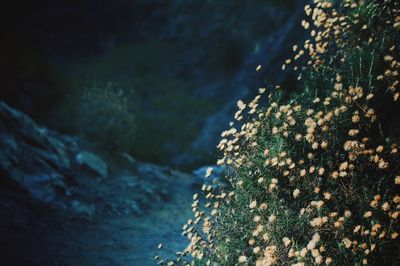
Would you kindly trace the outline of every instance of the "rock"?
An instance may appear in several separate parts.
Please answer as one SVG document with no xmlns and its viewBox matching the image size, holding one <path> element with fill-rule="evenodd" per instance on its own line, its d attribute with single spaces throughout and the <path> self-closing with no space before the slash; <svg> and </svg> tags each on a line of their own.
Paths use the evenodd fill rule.
<svg viewBox="0 0 400 266">
<path fill-rule="evenodd" d="M 82 151 L 84 152 L 81 152 L 76 155 L 76 159 L 79 165 L 86 167 L 99 175 L 104 178 L 108 175 L 108 167 L 106 163 L 98 156 L 92 153 L 87 151 Z"/>
<path fill-rule="evenodd" d="M 93 219 L 92 218 L 95 212 L 95 208 L 96 209 L 94 204 L 91 204 L 83 203 L 77 200 L 73 200 L 71 204 L 73 206 L 71 206 L 73 210 L 78 216 L 89 219 Z"/>
<path fill-rule="evenodd" d="M 122 176 L 121 179 L 123 182 L 126 188 L 134 188 L 138 186 L 138 182 L 136 177 L 132 176 Z"/>
<path fill-rule="evenodd" d="M 175 181 L 192 182 L 190 177 L 180 172 L 152 164 L 137 161 L 129 155 L 123 164 L 112 161 L 106 162 L 98 155 L 88 150 L 81 149 L 79 143 L 70 137 L 62 135 L 41 126 L 24 114 L 12 108 L 0 101 L 0 180 L 2 184 L 0 188 L 0 206 L 14 204 L 27 209 L 33 208 L 29 204 L 33 204 L 59 211 L 65 211 L 70 215 L 82 218 L 90 219 L 99 211 L 106 211 L 108 207 L 120 213 L 140 215 L 153 206 L 156 202 L 169 199 L 171 194 L 182 185 Z M 115 175 L 110 178 L 102 179 L 92 178 L 94 174 L 103 178 L 109 176 L 110 171 Z M 1 198 L 4 193 L 7 197 Z M 111 207 L 108 202 L 112 202 Z M 112 171 L 108 170 L 112 167 Z M 0 220 L 0 228 L 2 224 Z"/>
<path fill-rule="evenodd" d="M 82 243 L 86 243 L 87 237 L 92 238 L 92 234 L 104 230 L 108 238 L 110 226 L 117 226 L 113 219 L 117 216 L 129 216 L 129 219 L 117 220 L 118 224 L 133 223 L 146 220 L 134 216 L 144 216 L 149 210 L 157 208 L 157 213 L 171 197 L 181 197 L 183 193 L 188 193 L 187 189 L 192 188 L 190 176 L 167 168 L 137 161 L 132 158 L 126 162 L 110 157 L 106 163 L 100 156 L 89 150 L 84 150 L 80 146 L 88 143 L 76 142 L 72 138 L 64 136 L 40 126 L 24 114 L 0 102 L 0 229 L 2 250 L 1 265 L 50 265 L 65 263 L 57 256 L 53 256 L 54 261 L 49 261 L 47 254 L 54 254 L 49 250 L 65 250 L 64 240 L 70 237 L 76 245 L 76 237 L 85 241 L 78 245 L 79 250 Z M 98 176 L 106 177 L 110 173 L 110 178 L 93 178 L 93 174 L 82 168 L 87 168 Z M 44 262 L 37 262 L 38 254 L 43 254 Z M 25 260 L 15 262 L 16 258 Z M 91 229 L 83 232 L 84 228 Z M 20 257 L 23 249 L 24 256 Z M 186 197 L 190 199 L 190 192 Z"/>
<path fill-rule="evenodd" d="M 214 166 L 204 166 L 197 169 L 192 172 L 192 173 L 201 184 L 212 185 L 214 189 L 219 185 L 226 186 L 225 179 L 226 167 L 224 166 L 218 166 L 212 165 Z M 207 170 L 211 167 L 213 169 L 210 176 L 206 177 Z"/>
<path fill-rule="evenodd" d="M 175 165 L 197 165 L 211 154 L 215 154 L 216 146 L 219 141 L 221 132 L 229 128 L 229 122 L 233 121 L 236 110 L 236 102 L 239 100 L 248 100 L 255 96 L 258 92 L 258 88 L 267 86 L 268 87 L 287 82 L 294 78 L 293 72 L 281 70 L 282 63 L 289 57 L 294 44 L 298 44 L 305 38 L 303 30 L 298 30 L 303 13 L 303 8 L 306 1 L 301 0 L 292 11 L 281 9 L 276 9 L 273 13 L 276 21 L 279 26 L 275 28 L 262 39 L 258 43 L 253 51 L 246 55 L 234 77 L 224 82 L 217 80 L 210 81 L 210 83 L 196 90 L 205 91 L 214 98 L 218 98 L 220 106 L 216 112 L 207 117 L 204 121 L 198 136 L 194 138 L 189 151 L 183 152 L 173 158 L 172 163 Z M 261 71 L 256 72 L 255 67 L 260 64 L 262 65 Z"/>
<path fill-rule="evenodd" d="M 71 162 L 69 158 L 75 147 L 75 143 L 59 134 L 51 132 L 37 124 L 26 115 L 18 111 L 13 109 L 1 101 L 0 103 L 0 172 L 2 172 L 1 179 L 6 183 L 20 188 L 27 192 L 34 199 L 47 204 L 51 204 L 58 208 L 66 208 L 67 204 L 63 200 L 65 188 L 65 177 L 71 175 Z"/>
</svg>

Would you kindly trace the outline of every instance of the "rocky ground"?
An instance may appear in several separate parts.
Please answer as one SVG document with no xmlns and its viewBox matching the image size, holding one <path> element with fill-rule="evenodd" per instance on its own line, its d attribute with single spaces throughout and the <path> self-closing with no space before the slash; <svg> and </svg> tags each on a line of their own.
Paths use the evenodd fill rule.
<svg viewBox="0 0 400 266">
<path fill-rule="evenodd" d="M 183 249 L 187 243 L 181 235 L 181 226 L 190 215 L 190 204 L 192 184 L 185 176 L 176 179 L 178 185 L 171 191 L 172 194 L 170 200 L 157 202 L 143 215 L 121 214 L 100 210 L 90 219 L 78 219 L 73 216 L 47 214 L 38 218 L 34 221 L 36 225 L 9 235 L 10 239 L 2 237 L 0 242 L 2 247 L 0 265 L 118 265 L 156 265 L 153 259 L 157 251 L 158 243 L 163 242 L 173 251 Z M 127 200 L 132 197 L 123 188 L 112 190 L 115 194 L 104 199 L 110 201 Z M 117 179 L 110 183 L 116 183 L 122 180 Z M 164 252 L 163 255 L 171 255 Z M 105 185 L 99 183 L 100 187 Z"/>
<path fill-rule="evenodd" d="M 0 199 L 0 232 L 2 236 L 0 240 L 0 265 L 154 265 L 153 259 L 159 242 L 164 242 L 174 250 L 181 249 L 187 244 L 180 234 L 180 227 L 190 215 L 190 205 L 191 197 L 198 185 L 191 176 L 164 167 L 138 162 L 125 153 L 122 163 L 82 148 L 78 141 L 70 137 L 60 135 L 37 124 L 24 114 L 0 102 L 0 166 L 1 178 Z"/>
</svg>

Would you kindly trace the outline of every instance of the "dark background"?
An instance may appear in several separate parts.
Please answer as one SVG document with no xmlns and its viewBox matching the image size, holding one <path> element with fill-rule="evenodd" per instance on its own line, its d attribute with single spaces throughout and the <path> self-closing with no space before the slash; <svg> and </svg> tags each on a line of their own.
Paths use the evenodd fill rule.
<svg viewBox="0 0 400 266">
<path fill-rule="evenodd" d="M 82 136 L 83 139 L 94 139 L 95 145 L 114 153 L 127 152 L 138 159 L 188 169 L 192 169 L 215 160 L 214 148 L 220 131 L 226 127 L 233 114 L 232 106 L 239 98 L 248 97 L 256 92 L 259 86 L 264 86 L 266 78 L 270 83 L 290 81 L 289 74 L 277 74 L 281 64 L 290 51 L 290 47 L 299 39 L 292 21 L 298 21 L 303 3 L 292 1 L 157 1 L 135 0 L 137 1 L 85 1 L 61 1 L 17 2 L 9 3 L 1 11 L 2 39 L 0 46 L 2 75 L 1 98 L 47 126 L 67 134 Z M 107 139 L 86 132 L 84 115 L 90 118 L 95 114 L 87 114 L 82 98 L 86 88 L 100 87 L 90 92 L 97 94 L 110 83 L 122 91 L 129 104 L 129 111 L 118 113 L 116 117 L 135 116 L 120 123 L 125 125 L 109 133 Z M 108 118 L 99 111 L 97 132 L 107 131 Z M 108 108 L 100 96 L 89 104 L 91 109 Z M 264 72 L 253 79 L 255 66 L 262 63 Z M 115 139 L 122 139 L 125 144 L 109 144 Z"/>
</svg>

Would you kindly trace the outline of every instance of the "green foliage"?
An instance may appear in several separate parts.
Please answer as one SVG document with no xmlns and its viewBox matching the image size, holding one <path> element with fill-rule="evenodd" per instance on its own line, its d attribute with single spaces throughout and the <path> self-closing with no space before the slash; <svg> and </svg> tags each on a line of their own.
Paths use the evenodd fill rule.
<svg viewBox="0 0 400 266">
<path fill-rule="evenodd" d="M 79 105 L 83 87 L 94 79 L 101 84 L 105 84 L 109 81 L 118 80 L 118 86 L 124 90 L 123 96 L 126 96 L 129 115 L 134 113 L 134 125 L 128 127 L 133 130 L 128 133 L 121 131 L 122 134 L 134 134 L 135 138 L 129 138 L 130 144 L 124 145 L 124 151 L 131 153 L 138 159 L 160 163 L 167 163 L 172 154 L 178 154 L 190 147 L 192 141 L 200 131 L 202 119 L 215 110 L 215 103 L 193 96 L 191 83 L 177 73 L 179 66 L 170 63 L 175 61 L 176 47 L 172 44 L 162 41 L 144 41 L 131 44 L 121 44 L 105 52 L 100 56 L 93 58 L 83 58 L 67 67 L 71 70 L 68 77 L 71 89 L 69 95 L 62 100 L 53 116 L 52 124 L 56 124 L 59 129 L 70 134 L 80 133 L 79 121 L 75 121 L 74 117 L 79 117 L 75 111 Z M 57 117 L 65 117 L 65 113 L 74 113 L 71 119 L 63 118 L 62 124 L 57 121 Z M 100 108 L 102 104 L 96 105 L 95 102 L 99 100 L 93 98 L 93 108 Z M 100 92 L 102 86 L 98 86 L 98 95 L 107 94 Z M 113 134 L 118 132 L 121 130 L 116 128 Z M 121 100 L 116 97 L 117 103 Z M 135 94 L 131 95 L 133 90 Z"/>
<path fill-rule="evenodd" d="M 92 140 L 102 148 L 113 151 L 130 151 L 135 143 L 135 135 L 137 127 L 135 104 L 135 100 L 133 92 L 122 89 L 112 83 L 108 83 L 104 85 L 94 84 L 90 87 L 85 88 L 78 103 L 78 112 L 75 125 L 79 130 L 77 131 L 84 134 L 86 138 Z"/>
<path fill-rule="evenodd" d="M 184 233 L 192 242 L 175 260 L 178 264 L 211 265 L 215 263 L 222 265 L 363 265 L 367 264 L 398 265 L 400 261 L 399 225 L 400 193 L 400 159 L 398 149 L 400 124 L 397 117 L 400 113 L 399 98 L 399 87 L 400 53 L 399 46 L 400 12 L 398 3 L 389 1 L 384 4 L 378 4 L 373 1 L 345 2 L 335 7 L 318 0 L 314 7 L 306 6 L 305 11 L 312 17 L 311 24 L 312 39 L 293 49 L 296 53 L 292 60 L 287 60 L 284 68 L 294 67 L 291 62 L 302 59 L 304 63 L 300 68 L 299 82 L 302 90 L 293 91 L 278 87 L 269 94 L 269 107 L 258 107 L 260 100 L 265 94 L 264 89 L 251 103 L 238 102 L 239 111 L 235 115 L 238 125 L 222 133 L 223 138 L 218 146 L 224 155 L 216 164 L 225 164 L 229 170 L 225 176 L 230 184 L 229 188 L 202 186 L 203 196 L 200 200 L 196 194 L 192 205 L 195 218 L 184 225 Z M 307 30 L 310 26 L 304 20 L 303 25 Z"/>
<path fill-rule="evenodd" d="M 137 125 L 135 96 L 132 91 L 125 90 L 110 82 L 104 84 L 100 83 L 94 83 L 90 86 L 86 87 L 82 90 L 78 90 L 67 96 L 65 102 L 60 106 L 59 111 L 72 114 L 69 120 L 66 119 L 61 122 L 73 132 L 78 132 L 93 143 L 96 147 L 112 152 L 129 152 L 135 144 Z"/>
</svg>

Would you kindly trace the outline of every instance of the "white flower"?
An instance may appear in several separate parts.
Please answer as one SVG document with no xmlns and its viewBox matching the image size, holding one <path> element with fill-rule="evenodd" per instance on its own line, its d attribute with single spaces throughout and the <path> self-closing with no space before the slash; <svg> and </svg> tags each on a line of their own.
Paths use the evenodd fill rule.
<svg viewBox="0 0 400 266">
<path fill-rule="evenodd" d="M 310 250 L 314 249 L 316 246 L 316 242 L 313 240 L 311 240 L 307 245 L 307 249 Z"/>
<path fill-rule="evenodd" d="M 254 209 L 257 205 L 257 201 L 255 200 L 251 202 L 250 201 L 249 207 L 250 209 Z"/>
<path fill-rule="evenodd" d="M 206 175 L 205 176 L 206 178 L 210 176 L 212 174 L 213 168 L 212 167 L 208 167 L 206 171 Z"/>
<path fill-rule="evenodd" d="M 276 221 L 276 217 L 273 213 L 268 219 L 270 223 L 272 223 Z"/>
<path fill-rule="evenodd" d="M 296 188 L 293 192 L 293 196 L 294 198 L 298 198 L 299 194 L 300 194 L 300 190 Z"/>
<path fill-rule="evenodd" d="M 290 245 L 291 244 L 291 240 L 289 239 L 290 238 L 284 237 L 282 240 L 285 246 L 286 247 Z"/>
<path fill-rule="evenodd" d="M 253 250 L 254 255 L 255 254 L 259 253 L 261 249 L 259 249 L 261 248 L 257 246 L 257 248 L 256 246 Z"/>
<path fill-rule="evenodd" d="M 352 244 L 352 243 L 348 238 L 344 238 L 343 241 L 344 244 L 346 248 L 350 248 Z"/>
<path fill-rule="evenodd" d="M 243 255 L 241 256 L 240 256 L 238 261 L 239 263 L 243 263 L 247 262 L 247 257 Z"/>
</svg>

